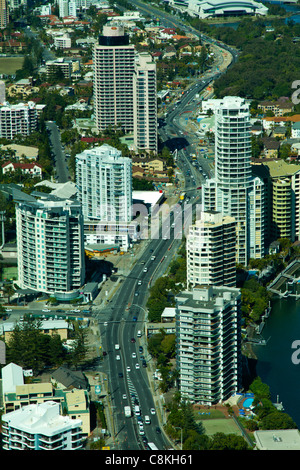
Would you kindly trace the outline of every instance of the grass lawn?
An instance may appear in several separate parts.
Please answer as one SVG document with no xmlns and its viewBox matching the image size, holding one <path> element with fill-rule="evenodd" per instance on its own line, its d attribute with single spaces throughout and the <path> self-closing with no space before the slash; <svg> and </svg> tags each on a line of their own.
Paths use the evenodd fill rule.
<svg viewBox="0 0 300 470">
<path fill-rule="evenodd" d="M 194 417 L 196 421 L 201 421 L 206 431 L 206 435 L 210 436 L 218 432 L 226 434 L 231 434 L 242 435 L 239 429 L 235 423 L 232 418 L 226 418 L 222 412 L 223 411 L 212 409 L 202 409 L 200 410 L 194 411 Z"/>
<path fill-rule="evenodd" d="M 17 281 L 18 277 L 18 268 L 15 266 L 5 266 L 7 267 L 3 267 L 2 276 L 2 281 L 6 279 L 9 280 L 16 279 Z"/>
<path fill-rule="evenodd" d="M 239 429 L 235 423 L 232 418 L 226 418 L 224 419 L 213 419 L 202 421 L 202 423 L 205 429 L 206 433 L 206 435 L 210 436 L 216 433 L 220 432 L 226 434 L 232 434 L 241 435 L 241 433 Z"/>
<path fill-rule="evenodd" d="M 22 68 L 24 57 L 0 57 L 0 74 L 6 74 L 11 75 L 9 74 L 14 74 L 17 70 Z"/>
</svg>

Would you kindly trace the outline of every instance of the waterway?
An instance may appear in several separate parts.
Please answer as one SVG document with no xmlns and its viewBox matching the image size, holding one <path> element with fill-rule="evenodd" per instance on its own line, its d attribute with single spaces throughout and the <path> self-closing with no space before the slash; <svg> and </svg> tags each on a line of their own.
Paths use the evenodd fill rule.
<svg viewBox="0 0 300 470">
<path fill-rule="evenodd" d="M 300 359 L 300 346 L 295 349 L 291 348 L 294 340 L 299 340 L 300 345 L 300 302 L 290 299 L 277 299 L 272 302 L 272 310 L 263 330 L 262 335 L 266 342 L 266 346 L 254 345 L 253 350 L 257 358 L 256 373 L 270 388 L 272 402 L 276 402 L 278 396 L 284 407 L 285 412 L 291 416 L 300 429 L 300 363 L 296 364 L 292 359 L 293 354 L 297 356 L 297 350 L 299 350 L 298 356 Z"/>
</svg>

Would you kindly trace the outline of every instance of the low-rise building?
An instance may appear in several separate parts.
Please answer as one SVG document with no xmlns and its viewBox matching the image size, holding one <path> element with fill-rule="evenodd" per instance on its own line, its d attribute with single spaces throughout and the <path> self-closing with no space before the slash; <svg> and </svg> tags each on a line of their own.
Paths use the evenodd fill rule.
<svg viewBox="0 0 300 470">
<path fill-rule="evenodd" d="M 15 172 L 16 170 L 20 170 L 22 174 L 27 175 L 25 174 L 30 174 L 30 175 L 35 177 L 42 178 L 42 166 L 36 163 L 14 163 L 9 161 L 9 162 L 4 163 L 2 166 L 2 173 L 4 174 L 12 172 Z"/>
<path fill-rule="evenodd" d="M 78 450 L 82 448 L 82 421 L 78 419 L 71 419 L 70 417 L 60 414 L 59 404 L 53 401 L 48 401 L 38 404 L 28 405 L 12 412 L 2 415 L 2 445 L 4 450 Z"/>
</svg>

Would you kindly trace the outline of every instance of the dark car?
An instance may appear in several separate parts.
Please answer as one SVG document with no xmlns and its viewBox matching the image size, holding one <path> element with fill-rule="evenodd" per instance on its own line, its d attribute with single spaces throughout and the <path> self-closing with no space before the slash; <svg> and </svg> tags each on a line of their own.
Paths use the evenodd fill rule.
<svg viewBox="0 0 300 470">
<path fill-rule="evenodd" d="M 135 322 L 137 321 L 137 317 L 135 315 L 133 318 L 134 323 Z"/>
<path fill-rule="evenodd" d="M 161 434 L 161 429 L 158 427 L 156 427 L 156 432 L 157 434 Z"/>
<path fill-rule="evenodd" d="M 139 353 L 143 353 L 143 347 L 141 346 L 139 346 Z"/>
<path fill-rule="evenodd" d="M 103 356 L 106 356 L 107 354 L 107 352 L 105 351 L 103 351 Z"/>
<path fill-rule="evenodd" d="M 123 378 L 123 373 L 121 372 L 119 372 L 118 376 L 119 374 L 119 378 Z"/>
<path fill-rule="evenodd" d="M 130 342 L 131 340 L 131 343 L 135 343 L 136 342 L 135 338 L 131 338 Z"/>
<path fill-rule="evenodd" d="M 142 365 L 142 367 L 146 368 L 147 366 L 147 364 L 145 360 L 143 360 Z"/>
</svg>

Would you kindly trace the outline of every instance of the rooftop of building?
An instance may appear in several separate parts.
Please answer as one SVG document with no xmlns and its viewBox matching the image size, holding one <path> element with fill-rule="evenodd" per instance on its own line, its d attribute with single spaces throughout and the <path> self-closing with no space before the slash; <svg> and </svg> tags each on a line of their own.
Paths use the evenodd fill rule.
<svg viewBox="0 0 300 470">
<path fill-rule="evenodd" d="M 298 429 L 285 429 L 283 430 L 279 429 L 274 430 L 265 430 L 255 431 L 254 435 L 256 442 L 257 448 L 260 450 L 300 450 L 300 433 Z"/>
<path fill-rule="evenodd" d="M 278 178 L 282 177 L 291 176 L 300 171 L 300 165 L 292 164 L 284 162 L 286 161 L 280 160 L 275 160 L 267 161 L 267 160 L 262 162 L 262 164 L 268 167 L 270 172 L 270 176 L 273 178 Z"/>
</svg>

